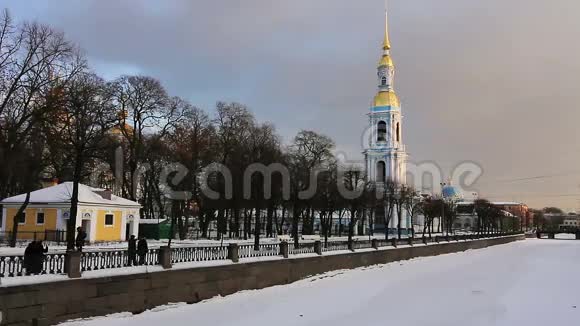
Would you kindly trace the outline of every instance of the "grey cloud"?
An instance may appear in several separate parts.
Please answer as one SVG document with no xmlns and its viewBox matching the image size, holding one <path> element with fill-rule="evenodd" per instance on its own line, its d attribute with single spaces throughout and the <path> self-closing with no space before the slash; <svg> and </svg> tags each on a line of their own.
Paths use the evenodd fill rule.
<svg viewBox="0 0 580 326">
<path fill-rule="evenodd" d="M 475 160 L 484 167 L 485 173 L 478 187 L 479 192 L 494 199 L 523 200 L 534 206 L 556 205 L 571 209 L 577 207 L 580 196 L 560 196 L 580 193 L 580 173 L 528 182 L 505 183 L 501 180 L 571 171 L 580 159 L 579 103 L 580 45 L 574 40 L 580 31 L 580 21 L 576 18 L 580 5 L 576 0 L 547 1 L 543 0 L 402 0 L 390 2 L 390 19 L 394 59 L 397 66 L 396 88 L 403 101 L 405 118 L 404 136 L 414 161 L 435 160 L 447 170 L 462 160 Z M 133 70 L 160 78 L 171 93 L 188 99 L 193 103 L 210 109 L 217 100 L 236 100 L 248 104 L 260 119 L 272 121 L 288 140 L 299 129 L 315 129 L 331 136 L 353 157 L 360 155 L 360 134 L 365 125 L 368 105 L 375 92 L 375 67 L 380 54 L 383 18 L 383 1 L 319 0 L 272 1 L 268 0 L 166 1 L 63 1 L 41 4 L 31 1 L 7 0 L 7 5 L 18 19 L 36 19 L 58 27 L 85 49 L 94 63 L 108 75 Z"/>
</svg>

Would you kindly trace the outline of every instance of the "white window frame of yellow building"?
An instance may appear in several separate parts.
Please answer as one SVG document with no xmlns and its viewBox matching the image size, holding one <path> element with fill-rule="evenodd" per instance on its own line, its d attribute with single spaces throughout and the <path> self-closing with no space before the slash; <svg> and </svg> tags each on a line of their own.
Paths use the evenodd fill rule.
<svg viewBox="0 0 580 326">
<path fill-rule="evenodd" d="M 115 214 L 111 212 L 106 212 L 104 216 L 104 226 L 107 227 L 111 228 L 115 226 Z M 112 216 L 112 222 L 111 224 L 107 224 L 107 216 Z"/>
<path fill-rule="evenodd" d="M 26 225 L 26 219 L 27 215 L 25 210 L 23 213 L 24 218 L 22 223 L 20 220 L 19 218 L 18 220 L 18 225 Z"/>
<path fill-rule="evenodd" d="M 44 209 L 38 209 L 36 212 L 36 214 L 35 225 L 40 226 L 44 226 L 46 221 L 46 216 L 43 210 Z M 43 223 L 38 223 L 38 216 L 39 214 L 43 214 Z"/>
<path fill-rule="evenodd" d="M 2 209 L 2 220 L 0 226 L 0 230 L 5 230 L 6 226 L 6 218 L 7 210 L 4 206 Z"/>
</svg>

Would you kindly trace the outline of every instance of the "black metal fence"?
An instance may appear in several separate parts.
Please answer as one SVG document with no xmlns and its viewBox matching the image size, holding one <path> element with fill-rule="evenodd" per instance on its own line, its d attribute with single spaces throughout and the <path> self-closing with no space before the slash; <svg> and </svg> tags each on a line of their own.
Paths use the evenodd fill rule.
<svg viewBox="0 0 580 326">
<path fill-rule="evenodd" d="M 473 240 L 511 235 L 516 233 L 445 236 L 439 236 L 432 238 L 398 239 L 382 239 L 353 241 L 350 245 L 348 241 L 313 242 L 303 242 L 296 245 L 292 242 L 287 244 L 289 255 L 306 254 L 316 254 L 316 245 L 320 246 L 322 252 L 365 249 L 404 245 L 420 245 L 432 243 Z M 133 265 L 139 265 L 139 256 L 136 256 L 137 264 L 133 262 L 127 250 L 106 250 L 102 251 L 91 251 L 81 253 L 80 266 L 80 271 L 90 271 L 128 267 Z M 190 262 L 226 260 L 231 259 L 228 246 L 197 246 L 193 247 L 177 247 L 171 248 L 171 264 Z M 259 245 L 259 250 L 254 250 L 254 245 L 246 244 L 237 246 L 237 258 L 246 258 L 278 256 L 283 254 L 280 243 L 266 243 Z M 23 255 L 8 255 L 0 257 L 0 277 L 13 277 L 26 275 Z M 65 263 L 66 253 L 52 253 L 44 256 L 41 274 L 65 274 Z M 160 257 L 160 249 L 149 249 L 144 258 L 143 265 L 156 265 L 161 264 Z"/>
<path fill-rule="evenodd" d="M 22 276 L 24 271 L 24 262 L 23 256 L 0 256 L 0 277 L 7 277 Z"/>
<path fill-rule="evenodd" d="M 309 242 L 305 243 L 299 243 L 297 247 L 294 243 L 290 243 L 289 253 L 292 255 L 301 254 L 308 254 L 315 253 L 315 243 L 313 242 Z"/>
<path fill-rule="evenodd" d="M 26 274 L 26 271 L 24 261 L 24 256 L 16 255 L 9 256 L 0 256 L 0 277 L 9 277 L 22 276 Z M 64 273 L 65 253 L 56 253 L 54 254 L 45 254 L 43 262 L 42 269 L 40 274 L 60 274 Z"/>
<path fill-rule="evenodd" d="M 16 237 L 17 243 L 27 243 L 34 240 L 39 240 L 59 244 L 66 242 L 66 231 L 60 230 L 45 230 L 43 231 L 18 231 Z M 12 239 L 13 231 L 0 231 L 0 245 L 8 245 Z"/>
<path fill-rule="evenodd" d="M 370 240 L 361 240 L 357 241 L 354 241 L 353 244 L 353 248 L 354 250 L 363 249 L 367 249 L 372 248 L 372 241 Z M 348 244 L 347 242 L 347 246 L 348 248 Z"/>
<path fill-rule="evenodd" d="M 334 251 L 349 250 L 348 241 L 335 241 L 337 242 L 332 241 L 334 242 L 329 242 L 325 244 L 323 242 L 322 247 L 322 252 Z"/>
<path fill-rule="evenodd" d="M 105 251 L 83 252 L 81 255 L 81 271 L 88 271 L 119 268 L 139 265 L 157 265 L 159 261 L 158 257 L 159 253 L 159 249 L 149 249 L 144 258 L 144 262 L 141 264 L 139 256 L 135 254 L 134 257 L 130 256 L 128 250 L 109 250 Z"/>
<path fill-rule="evenodd" d="M 178 247 L 172 248 L 171 259 L 172 257 L 172 264 L 178 263 L 191 262 L 205 261 L 224 260 L 228 259 L 228 246 L 205 246 L 203 247 Z"/>
<path fill-rule="evenodd" d="M 377 239 L 376 242 L 378 247 L 384 247 L 391 246 L 392 242 L 391 240 L 383 239 Z"/>
<path fill-rule="evenodd" d="M 254 250 L 254 245 L 240 245 L 238 250 L 238 254 L 239 258 L 265 257 L 270 256 L 276 256 L 280 255 L 280 246 L 277 242 L 276 244 L 259 244 L 259 250 Z"/>
</svg>

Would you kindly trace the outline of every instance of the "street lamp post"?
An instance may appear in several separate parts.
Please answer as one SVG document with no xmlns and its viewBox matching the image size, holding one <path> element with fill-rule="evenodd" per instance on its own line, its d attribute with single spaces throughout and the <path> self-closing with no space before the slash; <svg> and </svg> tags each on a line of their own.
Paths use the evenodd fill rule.
<svg viewBox="0 0 580 326">
<path fill-rule="evenodd" d="M 389 228 L 390 218 L 387 216 L 388 212 L 388 207 L 387 209 L 388 204 L 386 196 L 387 196 L 387 182 L 384 182 L 382 186 L 383 186 L 383 197 L 384 215 L 383 220 L 385 224 L 384 226 L 385 238 L 387 240 L 389 240 Z"/>
<path fill-rule="evenodd" d="M 445 197 L 443 191 L 444 188 L 447 184 L 443 182 L 441 184 L 440 182 L 441 188 L 441 196 L 442 204 L 441 215 L 441 219 L 440 224 L 444 231 L 445 227 L 444 222 L 445 201 Z"/>
<path fill-rule="evenodd" d="M 397 206 L 395 208 L 395 216 L 397 219 L 395 222 L 397 230 L 397 238 L 400 238 L 400 231 L 399 216 L 399 212 L 401 209 L 400 204 L 401 206 L 401 200 L 402 196 L 401 192 L 402 190 L 402 186 L 397 188 L 394 195 L 395 197 L 395 202 Z"/>
</svg>

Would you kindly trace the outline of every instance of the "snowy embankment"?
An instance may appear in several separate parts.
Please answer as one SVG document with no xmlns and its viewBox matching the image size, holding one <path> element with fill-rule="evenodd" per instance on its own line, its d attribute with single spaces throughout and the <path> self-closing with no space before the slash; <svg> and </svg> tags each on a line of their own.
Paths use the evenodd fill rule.
<svg viewBox="0 0 580 326">
<path fill-rule="evenodd" d="M 246 291 L 222 298 L 216 298 L 192 305 L 179 304 L 162 307 L 138 315 L 122 314 L 82 321 L 73 321 L 62 325 L 154 326 L 167 325 L 259 326 L 264 325 L 290 326 L 309 325 L 406 325 L 484 326 L 493 325 L 574 325 L 580 318 L 580 284 L 576 281 L 580 271 L 580 241 L 540 240 L 533 239 L 483 249 L 345 271 L 332 272 L 287 285 L 252 291 Z"/>
</svg>

